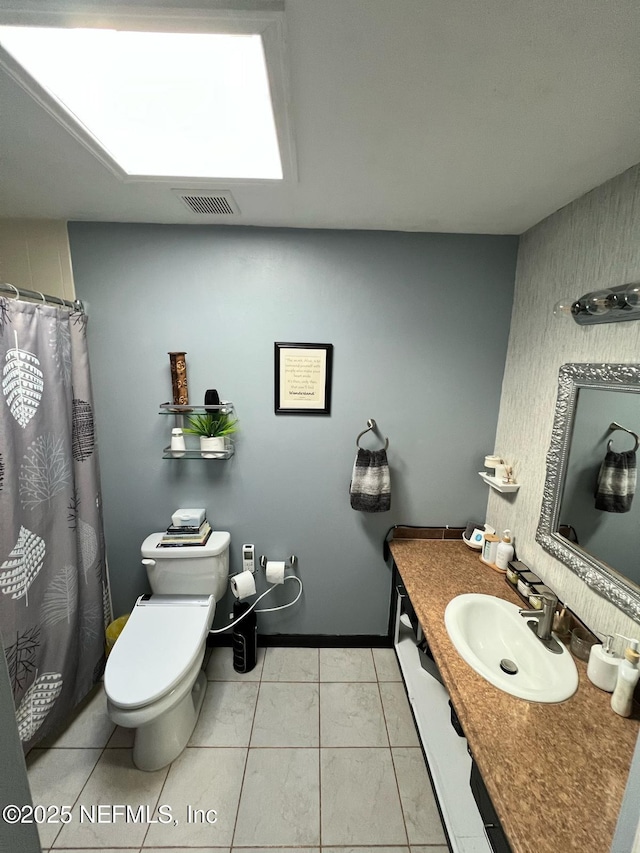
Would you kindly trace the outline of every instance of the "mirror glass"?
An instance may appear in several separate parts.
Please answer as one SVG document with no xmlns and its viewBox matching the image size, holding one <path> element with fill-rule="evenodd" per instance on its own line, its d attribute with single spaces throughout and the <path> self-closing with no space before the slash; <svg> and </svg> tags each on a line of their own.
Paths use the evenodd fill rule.
<svg viewBox="0 0 640 853">
<path fill-rule="evenodd" d="M 640 433 L 640 365 L 567 364 L 560 368 L 557 400 L 551 442 L 547 458 L 547 470 L 541 515 L 536 537 L 538 542 L 597 591 L 636 620 L 640 620 L 640 495 L 635 495 L 635 434 Z M 607 457 L 607 464 L 602 466 L 608 449 L 616 455 Z M 625 429 L 610 429 L 614 422 Z"/>
</svg>

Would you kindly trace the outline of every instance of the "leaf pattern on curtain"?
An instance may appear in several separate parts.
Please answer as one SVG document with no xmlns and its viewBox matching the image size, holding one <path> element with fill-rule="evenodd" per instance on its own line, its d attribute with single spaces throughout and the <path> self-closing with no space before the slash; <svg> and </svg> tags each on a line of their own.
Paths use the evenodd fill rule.
<svg viewBox="0 0 640 853">
<path fill-rule="evenodd" d="M 103 614 L 100 605 L 96 603 L 89 607 L 85 607 L 80 614 L 79 631 L 79 640 L 82 646 L 86 644 L 91 644 L 97 639 L 103 635 Z"/>
<path fill-rule="evenodd" d="M 69 319 L 70 323 L 72 323 L 74 327 L 78 327 L 80 331 L 83 335 L 86 334 L 86 328 L 88 323 L 88 319 L 87 314 L 82 311 L 78 311 L 74 310 L 69 314 Z"/>
<path fill-rule="evenodd" d="M 45 433 L 32 442 L 23 458 L 25 461 L 20 465 L 19 482 L 19 491 L 21 502 L 23 507 L 32 509 L 42 503 L 51 501 L 56 494 L 68 488 L 71 482 L 71 469 L 70 460 L 67 456 L 63 437 L 50 433 Z"/>
<path fill-rule="evenodd" d="M 79 548 L 80 566 L 84 576 L 85 582 L 89 582 L 87 576 L 89 571 L 94 564 L 98 556 L 98 540 L 94 528 L 79 518 L 77 528 L 77 535 Z"/>
<path fill-rule="evenodd" d="M 35 414 L 41 401 L 44 388 L 43 374 L 40 369 L 40 361 L 34 354 L 18 347 L 18 333 L 14 330 L 15 347 L 8 350 L 5 357 L 6 363 L 3 370 L 2 390 L 12 415 L 24 430 Z"/>
<path fill-rule="evenodd" d="M 102 589 L 103 597 L 102 595 L 103 612 L 104 624 L 109 625 L 113 619 L 113 610 L 111 601 L 110 588 L 105 572 L 105 577 L 102 582 Z"/>
<path fill-rule="evenodd" d="M 72 423 L 73 427 L 72 450 L 73 456 L 76 461 L 82 462 L 89 458 L 94 450 L 94 424 L 93 411 L 91 406 L 88 402 L 73 398 L 73 418 Z"/>
<path fill-rule="evenodd" d="M 68 506 L 67 519 L 69 530 L 76 530 L 78 517 L 79 500 L 76 489 L 74 488 L 73 494 L 69 502 Z"/>
<path fill-rule="evenodd" d="M 49 626 L 62 622 L 70 623 L 78 607 L 78 577 L 76 567 L 72 565 L 66 565 L 56 573 L 45 593 L 41 609 L 41 620 L 43 625 Z"/>
<path fill-rule="evenodd" d="M 109 599 L 99 479 L 98 450 L 94 431 L 93 400 L 86 338 L 87 318 L 83 313 L 18 299 L 0 300 L 0 430 L 1 442 L 0 476 L 0 631 L 8 659 L 18 721 L 25 751 L 65 723 L 101 675 L 105 663 L 105 626 L 112 620 L 103 603 Z"/>
<path fill-rule="evenodd" d="M 12 599 L 18 599 L 24 597 L 28 607 L 28 589 L 42 568 L 45 554 L 45 542 L 38 536 L 21 525 L 17 541 L 7 560 L 0 565 L 0 588 L 5 595 L 10 595 Z"/>
<path fill-rule="evenodd" d="M 14 693 L 23 689 L 29 676 L 36 670 L 36 657 L 40 644 L 40 626 L 32 625 L 17 634 L 16 641 L 5 648 L 6 657 L 10 679 Z"/>
<path fill-rule="evenodd" d="M 85 583 L 88 583 L 88 573 L 98 558 L 100 551 L 97 533 L 91 525 L 79 517 L 79 507 L 80 501 L 75 491 L 68 506 L 67 517 L 69 528 L 76 531 L 80 568 L 84 575 Z M 100 564 L 98 561 L 98 579 L 101 580 Z"/>
<path fill-rule="evenodd" d="M 62 673 L 48 672 L 36 678 L 25 694 L 16 712 L 16 718 L 20 739 L 24 742 L 31 740 L 42 724 L 61 693 L 63 684 Z"/>
<path fill-rule="evenodd" d="M 4 334 L 5 329 L 8 323 L 11 323 L 11 318 L 9 312 L 9 300 L 5 297 L 0 297 L 0 336 Z"/>
<path fill-rule="evenodd" d="M 71 339 L 68 325 L 64 325 L 59 323 L 51 323 L 50 346 L 53 352 L 53 359 L 59 371 L 65 385 L 69 388 L 71 380 L 72 362 L 71 357 Z"/>
</svg>

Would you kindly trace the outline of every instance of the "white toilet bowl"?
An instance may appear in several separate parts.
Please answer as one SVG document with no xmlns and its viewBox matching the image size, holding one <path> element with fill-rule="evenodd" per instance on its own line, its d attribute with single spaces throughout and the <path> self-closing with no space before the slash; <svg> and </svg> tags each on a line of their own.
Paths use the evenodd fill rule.
<svg viewBox="0 0 640 853">
<path fill-rule="evenodd" d="M 139 769 L 153 771 L 165 766 L 175 759 L 185 747 L 194 729 L 206 690 L 206 678 L 201 669 L 208 631 L 213 619 L 215 604 L 214 595 L 147 595 L 139 598 L 127 623 L 108 658 L 104 679 L 109 716 L 117 725 L 136 729 L 132 760 Z"/>
</svg>

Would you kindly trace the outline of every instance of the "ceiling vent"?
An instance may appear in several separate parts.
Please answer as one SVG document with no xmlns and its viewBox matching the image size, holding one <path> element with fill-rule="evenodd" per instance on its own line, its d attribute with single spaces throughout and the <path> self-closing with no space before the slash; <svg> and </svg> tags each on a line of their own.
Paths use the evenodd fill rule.
<svg viewBox="0 0 640 853">
<path fill-rule="evenodd" d="M 240 211 L 236 202 L 231 193 L 227 191 L 207 192 L 203 191 L 181 190 L 173 190 L 173 192 L 192 213 L 203 216 L 214 216 L 225 217 L 231 215 L 238 215 Z"/>
</svg>

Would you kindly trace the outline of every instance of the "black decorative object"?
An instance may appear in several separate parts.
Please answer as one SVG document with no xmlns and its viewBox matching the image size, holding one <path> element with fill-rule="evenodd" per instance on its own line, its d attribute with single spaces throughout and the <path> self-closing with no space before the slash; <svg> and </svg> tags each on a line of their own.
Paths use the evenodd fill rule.
<svg viewBox="0 0 640 853">
<path fill-rule="evenodd" d="M 233 664 L 235 671 L 242 673 L 250 672 L 255 667 L 257 660 L 257 618 L 254 610 L 249 611 L 250 605 L 245 602 L 235 601 L 233 611 L 234 620 L 239 619 L 243 614 L 247 614 L 235 626 L 233 632 Z"/>
</svg>

